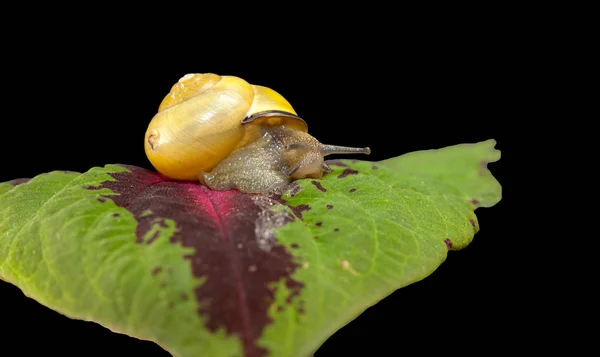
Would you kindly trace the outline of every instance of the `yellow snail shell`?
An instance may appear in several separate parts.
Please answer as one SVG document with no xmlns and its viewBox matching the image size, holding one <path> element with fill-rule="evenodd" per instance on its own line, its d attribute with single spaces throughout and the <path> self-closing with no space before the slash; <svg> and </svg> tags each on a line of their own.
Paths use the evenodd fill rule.
<svg viewBox="0 0 600 357">
<path fill-rule="evenodd" d="M 321 178 L 324 173 L 330 170 L 324 162 L 324 156 L 336 153 L 370 153 L 370 148 L 357 148 L 323 145 L 309 134 L 306 122 L 300 118 L 287 100 L 277 92 L 264 86 L 252 85 L 239 77 L 207 74 L 187 74 L 176 83 L 160 105 L 157 114 L 152 118 L 145 135 L 145 151 L 148 158 L 157 171 L 170 178 L 180 180 L 197 180 L 214 190 L 236 189 L 243 192 L 259 192 L 272 191 L 285 187 L 293 180 L 304 178 Z"/>
</svg>

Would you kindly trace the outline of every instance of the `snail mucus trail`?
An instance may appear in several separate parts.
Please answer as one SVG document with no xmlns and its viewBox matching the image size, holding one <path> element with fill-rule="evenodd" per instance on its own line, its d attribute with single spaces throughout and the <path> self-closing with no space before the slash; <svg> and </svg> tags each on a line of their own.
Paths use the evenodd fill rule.
<svg viewBox="0 0 600 357">
<path fill-rule="evenodd" d="M 148 127 L 145 138 L 145 148 L 147 156 L 157 171 L 170 178 L 181 180 L 197 180 L 214 190 L 237 190 L 250 193 L 281 192 L 294 180 L 305 178 L 321 179 L 325 172 L 331 171 L 324 161 L 324 157 L 331 154 L 370 154 L 370 148 L 357 148 L 322 144 L 309 134 L 306 122 L 298 116 L 288 101 L 277 92 L 267 87 L 252 85 L 240 78 L 207 73 L 203 74 L 188 74 L 179 80 L 164 99 Z"/>
</svg>

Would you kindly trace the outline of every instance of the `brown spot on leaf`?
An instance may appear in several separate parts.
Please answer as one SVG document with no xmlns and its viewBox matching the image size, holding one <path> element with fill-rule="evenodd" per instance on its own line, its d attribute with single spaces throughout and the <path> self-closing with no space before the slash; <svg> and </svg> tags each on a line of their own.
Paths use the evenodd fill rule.
<svg viewBox="0 0 600 357">
<path fill-rule="evenodd" d="M 292 245 L 291 243 L 291 248 L 297 249 L 298 247 L 299 249 L 299 245 L 295 243 L 293 243 Z"/>
<path fill-rule="evenodd" d="M 106 199 L 104 198 L 97 198 L 97 201 L 101 203 L 105 203 L 106 201 Z"/>
<path fill-rule="evenodd" d="M 289 279 L 287 279 L 285 284 L 287 289 L 291 292 L 287 297 L 286 300 L 287 303 L 290 304 L 292 303 L 293 299 L 299 295 L 301 291 L 304 286 L 304 284 L 295 280 Z"/>
<path fill-rule="evenodd" d="M 475 199 L 473 199 L 469 200 L 470 203 L 474 205 L 478 205 L 480 203 L 479 201 Z"/>
<path fill-rule="evenodd" d="M 158 266 L 159 267 L 155 267 L 152 271 L 152 275 L 155 276 L 161 272 L 162 271 L 162 267 Z"/>
<path fill-rule="evenodd" d="M 169 309 L 173 309 L 174 307 L 174 303 L 173 302 L 169 302 Z"/>
<path fill-rule="evenodd" d="M 472 219 L 469 220 L 469 221 L 474 228 L 476 225 L 474 220 Z"/>
<path fill-rule="evenodd" d="M 270 210 L 255 202 L 256 195 L 242 193 L 238 191 L 213 191 L 198 183 L 173 181 L 155 172 L 131 166 L 123 166 L 132 172 L 111 173 L 115 181 L 106 181 L 94 189 L 108 189 L 118 195 L 104 194 L 119 206 L 130 210 L 137 221 L 136 235 L 138 243 L 157 224 L 163 223 L 166 218 L 174 221 L 176 228 L 170 241 L 191 249 L 192 253 L 183 257 L 191 263 L 192 274 L 198 278 L 202 278 L 206 281 L 195 290 L 195 298 L 199 306 L 197 313 L 203 317 L 207 329 L 213 332 L 224 330 L 227 334 L 236 336 L 241 340 L 245 357 L 264 357 L 269 352 L 257 343 L 265 327 L 273 322 L 267 311 L 275 301 L 276 283 L 283 281 L 289 293 L 286 300 L 291 303 L 299 296 L 304 284 L 291 278 L 299 265 L 285 247 L 277 243 L 274 237 L 267 246 L 261 245 L 255 231 L 257 218 Z M 301 205 L 292 209 L 300 218 L 302 212 L 311 208 L 306 205 Z M 244 249 L 237 249 L 238 244 L 243 244 Z M 272 200 L 271 204 L 277 204 L 277 200 Z M 261 196 L 265 201 L 271 198 Z"/>
<path fill-rule="evenodd" d="M 155 231 L 148 241 L 145 243 L 148 244 L 148 245 L 153 243 L 159 236 L 160 235 L 160 231 L 156 230 L 158 231 Z"/>
<path fill-rule="evenodd" d="M 355 192 L 356 190 L 356 188 L 352 188 L 348 191 L 351 193 Z"/>
<path fill-rule="evenodd" d="M 116 218 L 120 216 L 120 214 L 118 213 L 113 213 L 112 217 Z"/>
<path fill-rule="evenodd" d="M 451 239 L 450 238 L 446 238 L 444 241 L 446 245 L 449 250 L 452 249 L 453 244 Z"/>
<path fill-rule="evenodd" d="M 31 180 L 28 178 L 22 178 L 18 179 L 14 179 L 8 182 L 14 186 L 17 186 L 26 183 Z"/>
<path fill-rule="evenodd" d="M 289 196 L 293 197 L 294 196 L 303 188 L 295 182 L 294 182 L 290 185 L 291 187 L 291 189 L 289 191 Z"/>
<path fill-rule="evenodd" d="M 315 225 L 319 227 L 321 227 L 323 223 L 324 222 L 316 222 Z"/>
<path fill-rule="evenodd" d="M 297 206 L 288 206 L 299 219 L 303 220 L 303 218 L 302 214 L 304 211 L 308 211 L 312 208 L 311 207 L 305 204 L 301 204 Z"/>
<path fill-rule="evenodd" d="M 188 295 L 184 292 L 180 294 L 181 299 L 185 301 L 188 300 Z"/>
<path fill-rule="evenodd" d="M 311 183 L 318 189 L 323 192 L 327 192 L 327 189 L 324 188 L 321 184 L 321 183 L 315 180 L 312 180 Z"/>
<path fill-rule="evenodd" d="M 378 166 L 376 165 L 372 165 L 372 170 L 377 170 L 378 168 Z"/>
<path fill-rule="evenodd" d="M 339 179 L 344 178 L 350 175 L 354 175 L 358 174 L 358 171 L 350 168 L 346 168 L 338 177 Z"/>
<path fill-rule="evenodd" d="M 325 206 L 327 207 L 326 208 L 329 210 L 333 209 L 334 207 L 334 206 L 329 204 Z"/>
<path fill-rule="evenodd" d="M 478 174 L 479 176 L 483 176 L 484 175 L 487 168 L 487 162 L 483 160 L 480 163 L 480 168 L 479 166 Z"/>
<path fill-rule="evenodd" d="M 339 232 L 340 229 L 339 228 L 335 228 L 334 230 L 335 232 Z"/>
</svg>

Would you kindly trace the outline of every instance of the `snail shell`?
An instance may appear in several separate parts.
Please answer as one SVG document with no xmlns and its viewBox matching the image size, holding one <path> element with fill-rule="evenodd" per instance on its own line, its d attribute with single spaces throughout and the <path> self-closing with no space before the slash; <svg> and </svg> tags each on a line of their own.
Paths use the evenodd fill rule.
<svg viewBox="0 0 600 357">
<path fill-rule="evenodd" d="M 323 157 L 333 153 L 370 153 L 369 148 L 354 148 L 324 145 L 308 134 L 307 123 L 299 117 L 289 102 L 277 92 L 264 86 L 253 85 L 238 77 L 207 74 L 187 74 L 176 83 L 160 104 L 157 114 L 152 119 L 145 134 L 145 152 L 152 165 L 162 174 L 175 180 L 198 180 L 212 189 L 220 190 L 235 189 L 245 192 L 260 192 L 276 190 L 285 186 L 292 180 L 308 177 L 319 178 L 330 169 L 324 164 Z"/>
</svg>

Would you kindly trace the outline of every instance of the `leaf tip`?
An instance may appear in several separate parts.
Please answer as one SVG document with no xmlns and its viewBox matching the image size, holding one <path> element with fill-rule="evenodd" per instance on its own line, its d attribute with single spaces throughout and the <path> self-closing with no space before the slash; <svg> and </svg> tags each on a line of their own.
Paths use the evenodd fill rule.
<svg viewBox="0 0 600 357">
<path fill-rule="evenodd" d="M 486 149 L 486 154 L 485 161 L 489 163 L 495 162 L 501 159 L 501 150 L 495 148 L 496 144 L 497 146 L 497 141 L 494 139 L 487 139 L 489 140 L 484 141 L 482 146 Z"/>
</svg>

